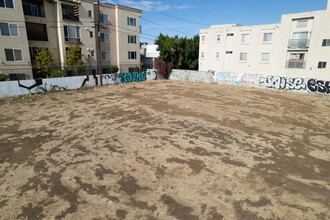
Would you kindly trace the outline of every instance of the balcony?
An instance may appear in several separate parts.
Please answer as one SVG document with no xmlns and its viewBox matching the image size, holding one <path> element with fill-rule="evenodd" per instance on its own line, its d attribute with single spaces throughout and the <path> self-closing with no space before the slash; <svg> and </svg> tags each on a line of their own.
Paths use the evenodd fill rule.
<svg viewBox="0 0 330 220">
<path fill-rule="evenodd" d="M 293 49 L 305 49 L 309 48 L 309 44 L 310 40 L 307 38 L 303 39 L 290 39 L 288 44 L 288 48 Z"/>
<path fill-rule="evenodd" d="M 23 11 L 24 15 L 38 17 L 45 17 L 45 13 L 44 8 L 43 1 L 25 0 L 22 1 Z"/>
<path fill-rule="evenodd" d="M 27 37 L 29 41 L 48 41 L 47 29 L 46 24 L 42 24 L 36 23 L 27 22 L 25 23 L 26 25 Z"/>
<path fill-rule="evenodd" d="M 286 68 L 302 69 L 305 69 L 305 66 L 306 62 L 302 60 L 288 60 L 286 63 Z"/>
<path fill-rule="evenodd" d="M 65 42 L 75 42 L 80 43 L 80 41 L 81 43 L 80 38 L 73 38 L 65 37 Z"/>
<path fill-rule="evenodd" d="M 62 15 L 63 19 L 75 21 L 79 21 L 79 5 L 75 6 L 76 5 L 61 4 L 62 8 Z"/>
</svg>

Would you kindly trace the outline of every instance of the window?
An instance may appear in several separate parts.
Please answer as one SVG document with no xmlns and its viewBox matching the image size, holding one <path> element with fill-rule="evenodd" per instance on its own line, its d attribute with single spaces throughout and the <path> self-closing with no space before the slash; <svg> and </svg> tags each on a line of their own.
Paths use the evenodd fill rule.
<svg viewBox="0 0 330 220">
<path fill-rule="evenodd" d="M 130 67 L 128 70 L 129 73 L 135 72 L 134 71 L 135 68 L 134 67 Z"/>
<path fill-rule="evenodd" d="M 95 51 L 93 50 L 90 51 L 92 57 L 96 56 L 95 55 Z"/>
<path fill-rule="evenodd" d="M 247 61 L 247 53 L 240 53 L 240 61 Z"/>
<path fill-rule="evenodd" d="M 0 0 L 0 7 L 5 8 L 10 8 L 14 9 L 14 7 L 13 0 Z"/>
<path fill-rule="evenodd" d="M 100 33 L 100 36 L 101 42 L 105 43 L 109 43 L 109 34 L 105 33 Z"/>
<path fill-rule="evenodd" d="M 204 58 L 204 52 L 201 52 L 201 58 Z"/>
<path fill-rule="evenodd" d="M 109 22 L 108 18 L 108 14 L 99 13 L 101 14 L 99 14 L 100 18 L 100 23 L 104 23 L 108 24 Z"/>
<path fill-rule="evenodd" d="M 128 35 L 128 43 L 136 44 L 136 36 L 134 35 Z"/>
<path fill-rule="evenodd" d="M 136 26 L 136 18 L 133 18 L 127 17 L 127 25 L 130 26 Z"/>
<path fill-rule="evenodd" d="M 322 46 L 330 46 L 330 39 L 323 39 Z"/>
<path fill-rule="evenodd" d="M 308 21 L 309 20 L 301 20 L 297 22 L 297 28 L 307 27 Z"/>
<path fill-rule="evenodd" d="M 319 69 L 326 68 L 326 66 L 327 62 L 320 62 L 319 61 L 318 66 Z"/>
<path fill-rule="evenodd" d="M 93 32 L 92 31 L 88 32 L 90 33 L 90 38 L 93 38 Z"/>
<path fill-rule="evenodd" d="M 234 52 L 232 51 L 226 51 L 226 54 L 232 54 Z"/>
<path fill-rule="evenodd" d="M 13 74 L 9 74 L 9 77 L 10 81 L 25 80 L 26 80 L 26 74 L 24 73 L 11 73 Z"/>
<path fill-rule="evenodd" d="M 305 55 L 304 53 L 291 53 L 289 57 L 290 60 L 303 60 Z"/>
<path fill-rule="evenodd" d="M 110 60 L 110 51 L 101 51 L 101 59 L 104 60 Z"/>
<path fill-rule="evenodd" d="M 136 51 L 128 51 L 128 59 L 137 59 Z"/>
<path fill-rule="evenodd" d="M 241 43 L 248 43 L 249 41 L 249 34 L 242 34 L 241 39 Z"/>
<path fill-rule="evenodd" d="M 216 52 L 216 59 L 219 59 L 220 57 L 220 52 Z"/>
<path fill-rule="evenodd" d="M 227 33 L 227 36 L 234 36 L 234 33 Z"/>
<path fill-rule="evenodd" d="M 202 36 L 201 39 L 202 42 L 205 42 L 205 36 Z"/>
<path fill-rule="evenodd" d="M 261 61 L 269 61 L 270 59 L 270 53 L 262 53 L 261 57 Z"/>
<path fill-rule="evenodd" d="M 38 9 L 36 5 L 34 5 L 23 3 L 23 9 L 24 15 L 34 16 L 38 16 Z"/>
<path fill-rule="evenodd" d="M 221 35 L 217 35 L 217 41 L 219 42 L 221 38 Z"/>
<path fill-rule="evenodd" d="M 308 32 L 294 32 L 293 35 L 292 39 L 298 39 L 296 40 L 303 39 L 307 39 L 308 37 Z"/>
<path fill-rule="evenodd" d="M 18 25 L 17 24 L 13 24 L 5 23 L 0 22 L 0 31 L 2 36 L 19 36 L 18 27 Z"/>
<path fill-rule="evenodd" d="M 6 61 L 23 61 L 23 59 L 22 50 L 20 49 L 4 49 L 5 51 Z"/>
<path fill-rule="evenodd" d="M 263 42 L 271 42 L 272 40 L 272 33 L 264 33 Z"/>
<path fill-rule="evenodd" d="M 64 29 L 65 41 L 74 42 L 80 42 L 80 28 L 76 26 L 66 26 L 65 24 Z"/>
<path fill-rule="evenodd" d="M 88 10 L 88 17 L 90 17 L 91 19 L 92 15 L 92 11 L 90 10 Z"/>
</svg>

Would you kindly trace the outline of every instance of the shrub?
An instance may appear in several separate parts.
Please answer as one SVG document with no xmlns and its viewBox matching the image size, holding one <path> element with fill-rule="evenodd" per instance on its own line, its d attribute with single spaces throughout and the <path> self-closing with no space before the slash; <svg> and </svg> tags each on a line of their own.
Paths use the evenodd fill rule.
<svg viewBox="0 0 330 220">
<path fill-rule="evenodd" d="M 48 76 L 47 74 L 47 78 L 53 78 L 62 77 L 66 76 L 66 73 L 62 68 L 57 67 L 50 69 L 49 74 Z"/>
<path fill-rule="evenodd" d="M 117 73 L 119 69 L 117 66 L 112 65 L 111 67 L 110 65 L 110 73 Z"/>
<path fill-rule="evenodd" d="M 9 76 L 4 74 L 1 74 L 0 72 L 0 81 L 7 81 L 5 80 L 9 79 Z"/>
<path fill-rule="evenodd" d="M 134 68 L 134 72 L 139 72 L 140 70 L 141 69 L 137 66 Z"/>
</svg>

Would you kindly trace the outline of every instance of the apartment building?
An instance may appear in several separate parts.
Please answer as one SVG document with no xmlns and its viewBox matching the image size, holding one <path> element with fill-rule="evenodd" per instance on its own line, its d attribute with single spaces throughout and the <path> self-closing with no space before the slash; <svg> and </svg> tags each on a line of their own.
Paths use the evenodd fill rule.
<svg viewBox="0 0 330 220">
<path fill-rule="evenodd" d="M 160 52 L 158 50 L 157 52 L 158 45 L 150 45 L 146 42 L 140 44 L 140 54 L 141 58 L 142 68 L 148 70 L 154 70 L 156 69 L 156 65 L 155 60 L 160 56 Z"/>
<path fill-rule="evenodd" d="M 118 5 L 114 5 L 106 3 L 102 3 L 100 6 L 100 21 L 101 25 L 100 30 L 101 63 L 103 73 L 108 73 L 111 65 L 118 66 L 120 72 L 133 72 L 136 66 L 140 67 L 140 58 L 139 54 L 140 44 L 140 23 L 139 19 L 142 14 L 142 10 Z M 95 6 L 95 14 L 97 9 Z"/>
<path fill-rule="evenodd" d="M 0 73 L 10 75 L 11 78 L 20 77 L 20 79 L 31 78 L 32 76 L 31 59 L 30 61 L 29 49 L 26 30 L 25 23 L 25 17 L 23 13 L 23 6 L 21 1 L 13 0 L 2 0 L 0 3 Z"/>
<path fill-rule="evenodd" d="M 213 25 L 208 29 L 200 29 L 199 70 L 206 71 L 226 72 L 282 76 L 314 78 L 330 80 L 330 26 L 328 25 L 330 21 L 330 4 L 328 0 L 328 6 L 326 10 L 284 15 L 282 16 L 281 23 L 276 24 L 249 26 L 242 26 L 237 24 L 219 25 Z"/>
<path fill-rule="evenodd" d="M 56 66 L 65 68 L 65 59 L 67 51 L 71 43 L 75 42 L 79 44 L 86 72 L 90 74 L 97 72 L 97 42 L 98 36 L 96 32 L 96 5 L 93 0 L 0 0 L 0 73 L 8 74 L 12 80 L 18 79 L 31 79 L 37 77 L 33 64 L 36 48 L 41 47 L 48 48 L 52 55 Z M 142 11 L 137 9 L 116 5 L 106 4 L 102 3 L 100 9 L 101 35 L 100 33 L 101 45 L 101 54 L 102 68 L 104 72 L 108 71 L 110 65 L 117 65 L 121 72 L 131 71 L 136 66 L 140 66 L 140 57 L 138 56 L 139 46 L 139 38 L 140 30 L 139 21 Z"/>
</svg>

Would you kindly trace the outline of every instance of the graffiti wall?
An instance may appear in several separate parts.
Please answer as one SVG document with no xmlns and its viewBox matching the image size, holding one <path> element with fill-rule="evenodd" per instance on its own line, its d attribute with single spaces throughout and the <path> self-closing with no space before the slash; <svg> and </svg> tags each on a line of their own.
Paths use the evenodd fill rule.
<svg viewBox="0 0 330 220">
<path fill-rule="evenodd" d="M 153 71 L 154 72 L 142 72 L 124 73 L 116 74 L 118 73 L 112 74 L 103 74 L 103 84 L 107 84 L 110 85 L 122 83 L 136 82 L 140 82 L 150 80 L 155 80 L 157 77 L 157 73 Z"/>
<path fill-rule="evenodd" d="M 189 70 L 183 70 L 173 69 L 171 75 L 170 74 L 170 79 L 175 80 L 179 80 L 193 82 L 202 82 L 209 83 L 214 82 L 213 75 L 212 73 L 208 72 L 199 71 Z"/>
<path fill-rule="evenodd" d="M 305 90 L 306 88 L 306 80 L 302 78 L 294 78 L 275 76 L 270 76 L 266 77 L 261 77 L 260 80 L 260 84 L 265 86 L 269 88 L 281 89 L 290 90 Z"/>
<path fill-rule="evenodd" d="M 209 83 L 213 82 L 231 84 L 239 85 L 244 86 L 249 86 L 267 88 L 271 88 L 279 90 L 302 91 L 313 93 L 318 93 L 328 95 L 330 95 L 330 81 L 321 80 L 315 79 L 310 79 L 299 77 L 270 76 L 262 76 L 258 74 L 243 74 L 237 73 L 219 72 L 213 73 L 197 71 L 187 70 L 173 70 L 170 79 L 187 81 L 192 82 L 204 82 Z"/>
<path fill-rule="evenodd" d="M 90 75 L 90 77 L 82 76 L 55 78 L 36 80 L 9 81 L 0 82 L 0 98 L 5 97 L 11 96 L 22 95 L 47 91 L 51 91 L 66 90 L 77 89 L 85 86 L 90 87 L 97 86 L 99 76 Z M 150 80 L 154 80 L 158 77 L 156 72 L 144 72 L 142 73 L 134 73 L 112 74 L 103 74 L 103 85 L 112 85 L 121 83 L 136 82 L 140 82 Z"/>
<path fill-rule="evenodd" d="M 250 84 L 258 84 L 259 80 L 259 75 L 255 74 L 245 74 L 231 73 L 221 72 L 217 72 L 214 74 L 214 78 L 215 82 L 222 83 L 232 83 L 237 85 L 241 85 L 241 84 L 245 85 Z"/>
</svg>

